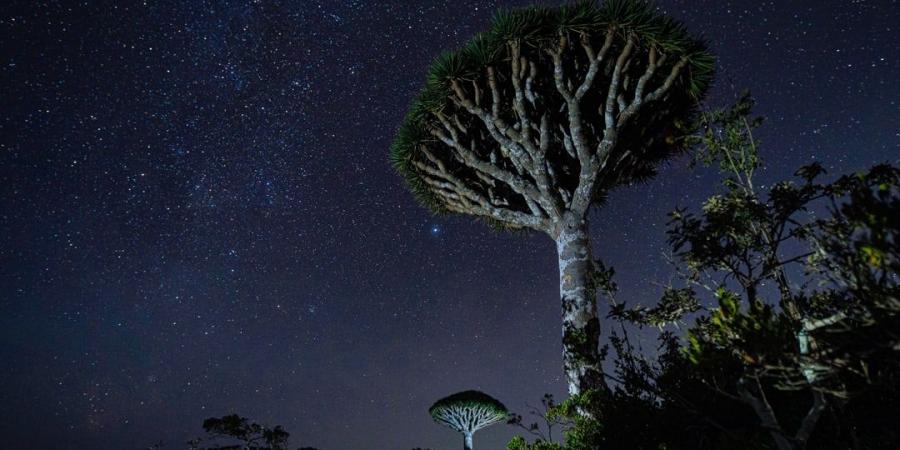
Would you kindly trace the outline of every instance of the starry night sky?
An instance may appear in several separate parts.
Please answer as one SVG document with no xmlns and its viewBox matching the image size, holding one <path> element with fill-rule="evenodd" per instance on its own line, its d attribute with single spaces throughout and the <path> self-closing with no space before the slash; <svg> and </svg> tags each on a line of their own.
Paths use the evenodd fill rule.
<svg viewBox="0 0 900 450">
<path fill-rule="evenodd" d="M 293 446 L 308 445 L 330 450 L 458 448 L 461 437 L 431 422 L 426 409 L 439 397 L 467 388 L 485 390 L 519 411 L 546 392 L 563 394 L 556 258 L 551 240 L 543 236 L 498 234 L 464 217 L 436 218 L 416 204 L 387 161 L 388 147 L 432 57 L 485 28 L 496 7 L 522 5 L 528 1 L 321 1 L 39 1 L 8 2 L 0 15 L 0 362 L 0 434 L 11 449 L 139 449 L 163 439 L 171 449 L 200 434 L 202 419 L 233 412 L 290 430 Z M 762 133 L 765 183 L 787 177 L 799 166 L 817 159 L 834 175 L 900 157 L 900 43 L 900 4 L 894 0 L 752 1 L 658 0 L 660 7 L 710 39 L 720 59 L 718 79 L 709 103 L 723 106 L 743 88 L 751 88 L 767 121 Z M 672 161 L 654 182 L 618 191 L 592 221 L 597 254 L 616 267 L 623 300 L 652 304 L 671 275 L 663 260 L 666 213 L 676 206 L 695 206 L 715 190 L 715 172 L 689 168 L 685 159 Z M 500 449 L 514 430 L 501 425 L 476 434 L 476 446 Z"/>
</svg>

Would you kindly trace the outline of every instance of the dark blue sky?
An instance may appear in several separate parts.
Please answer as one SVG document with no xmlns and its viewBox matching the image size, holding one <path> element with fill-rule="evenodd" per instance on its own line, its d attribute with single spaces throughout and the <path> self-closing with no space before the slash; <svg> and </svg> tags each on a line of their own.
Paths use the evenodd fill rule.
<svg viewBox="0 0 900 450">
<path fill-rule="evenodd" d="M 435 399 L 458 390 L 480 388 L 520 411 L 546 392 L 562 393 L 556 261 L 552 242 L 547 237 L 497 234 L 465 218 L 434 218 L 416 204 L 387 162 L 388 145 L 433 56 L 485 28 L 494 9 L 527 1 L 253 1 L 15 1 L 0 13 L 0 352 L 0 434 L 11 449 L 139 449 L 163 439 L 170 449 L 199 434 L 203 418 L 235 412 L 263 422 L 285 425 L 294 444 L 338 450 L 459 447 L 459 437 L 431 422 L 426 410 Z M 763 130 L 764 183 L 787 177 L 800 165 L 819 160 L 833 175 L 900 158 L 900 46 L 897 41 L 900 6 L 895 0 L 755 1 L 659 1 L 657 5 L 709 39 L 720 59 L 718 80 L 709 103 L 722 106 L 742 88 L 752 89 L 768 121 Z M 695 206 L 715 189 L 715 174 L 675 160 L 650 184 L 618 191 L 592 221 L 598 255 L 617 268 L 623 299 L 651 304 L 671 275 L 663 260 L 665 214 L 676 206 Z M 500 425 L 477 434 L 478 446 L 500 448 L 513 431 Z"/>
</svg>

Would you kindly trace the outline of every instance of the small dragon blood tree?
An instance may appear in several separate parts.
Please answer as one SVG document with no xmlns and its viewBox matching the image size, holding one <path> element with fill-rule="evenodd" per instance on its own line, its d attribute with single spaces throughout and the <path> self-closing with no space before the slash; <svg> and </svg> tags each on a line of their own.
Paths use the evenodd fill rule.
<svg viewBox="0 0 900 450">
<path fill-rule="evenodd" d="M 478 430 L 505 420 L 509 414 L 506 408 L 501 402 L 486 394 L 475 390 L 457 393 L 439 400 L 429 409 L 429 413 L 435 421 L 463 434 L 464 438 L 464 450 L 472 450 L 472 436 Z"/>
<path fill-rule="evenodd" d="M 556 244 L 562 312 L 563 361 L 570 394 L 606 388 L 599 361 L 600 323 L 596 303 L 593 260 L 588 221 L 590 207 L 601 204 L 613 188 L 644 180 L 653 175 L 657 164 L 684 148 L 696 110 L 712 79 L 714 60 L 704 42 L 690 35 L 683 25 L 663 15 L 642 0 L 607 0 L 601 5 L 586 0 L 555 8 L 538 7 L 498 12 L 488 32 L 477 35 L 461 49 L 445 53 L 432 63 L 424 89 L 413 103 L 391 149 L 391 160 L 417 198 L 436 213 L 455 213 L 476 216 L 501 229 L 525 229 L 547 234 Z"/>
</svg>

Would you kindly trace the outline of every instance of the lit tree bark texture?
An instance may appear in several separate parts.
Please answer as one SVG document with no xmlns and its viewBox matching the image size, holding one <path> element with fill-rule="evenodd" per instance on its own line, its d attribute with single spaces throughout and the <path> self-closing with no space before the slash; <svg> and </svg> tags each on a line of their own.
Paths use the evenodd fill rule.
<svg viewBox="0 0 900 450">
<path fill-rule="evenodd" d="M 464 450 L 472 450 L 473 446 L 473 434 L 477 431 L 506 419 L 506 413 L 500 413 L 494 408 L 488 406 L 468 405 L 454 405 L 441 408 L 433 415 L 434 419 L 463 434 L 464 438 Z"/>
<path fill-rule="evenodd" d="M 509 228 L 526 228 L 546 233 L 558 244 L 565 366 L 570 395 L 606 387 L 596 358 L 599 345 L 600 325 L 591 282 L 591 246 L 586 217 L 592 202 L 615 185 L 626 183 L 648 166 L 641 147 L 650 143 L 629 141 L 627 149 L 618 139 L 626 129 L 649 123 L 663 123 L 671 114 L 664 101 L 678 77 L 684 75 L 687 59 L 667 54 L 651 44 L 640 44 L 634 36 L 622 37 L 611 28 L 604 36 L 572 38 L 564 34 L 548 49 L 539 50 L 510 40 L 507 45 L 508 58 L 466 80 L 452 79 L 449 106 L 431 114 L 435 117 L 428 129 L 435 140 L 420 146 L 420 157 L 413 163 L 427 185 L 448 211 L 480 216 Z M 658 140 L 663 130 L 637 133 Z M 640 124 L 631 122 L 640 115 Z"/>
<path fill-rule="evenodd" d="M 600 365 L 598 350 L 601 329 L 595 299 L 595 294 L 589 278 L 592 274 L 593 268 L 590 239 L 586 222 L 570 216 L 570 223 L 562 225 L 556 241 L 558 255 L 560 292 L 562 308 L 563 361 L 570 394 L 578 394 L 583 386 L 594 388 L 605 385 Z"/>
</svg>

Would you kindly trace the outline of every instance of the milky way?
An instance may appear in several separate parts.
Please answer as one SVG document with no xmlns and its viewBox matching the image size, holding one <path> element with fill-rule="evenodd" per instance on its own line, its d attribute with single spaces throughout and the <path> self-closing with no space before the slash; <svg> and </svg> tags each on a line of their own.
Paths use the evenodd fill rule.
<svg viewBox="0 0 900 450">
<path fill-rule="evenodd" d="M 434 218 L 417 205 L 387 161 L 389 143 L 432 58 L 486 27 L 495 8 L 525 1 L 257 1 L 119 2 L 15 1 L 0 13 L 0 133 L 0 379 L 0 429 L 9 448 L 138 449 L 162 440 L 172 449 L 200 433 L 203 418 L 233 412 L 290 430 L 293 446 L 308 445 L 332 450 L 458 448 L 459 437 L 431 422 L 426 410 L 435 399 L 461 389 L 483 389 L 519 411 L 546 392 L 563 393 L 556 264 L 552 241 L 542 236 L 497 234 L 465 218 Z M 787 177 L 800 165 L 818 160 L 834 175 L 900 156 L 900 48 L 897 40 L 900 5 L 894 0 L 793 2 L 659 0 L 660 7 L 709 39 L 720 60 L 711 105 L 724 105 L 743 88 L 751 89 L 767 122 L 762 131 L 765 184 Z M 715 174 L 676 159 L 651 183 L 619 190 L 592 220 L 598 254 L 617 269 L 622 298 L 631 302 L 652 303 L 672 274 L 664 262 L 666 213 L 676 206 L 694 206 L 715 191 Z M 500 426 L 481 432 L 479 446 L 501 448 L 514 430 Z"/>
</svg>

